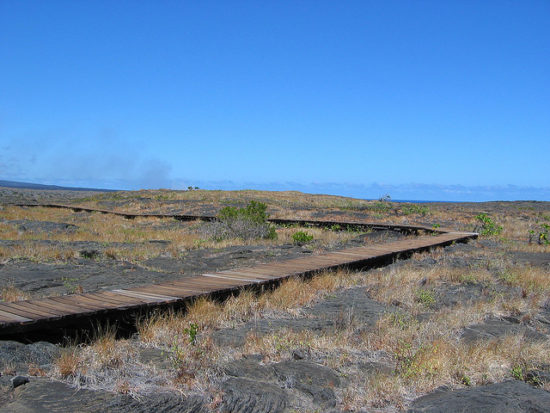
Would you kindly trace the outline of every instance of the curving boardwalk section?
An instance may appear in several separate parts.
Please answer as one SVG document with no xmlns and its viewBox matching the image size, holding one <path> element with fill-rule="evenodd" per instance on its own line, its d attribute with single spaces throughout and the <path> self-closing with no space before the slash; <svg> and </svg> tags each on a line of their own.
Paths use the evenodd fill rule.
<svg viewBox="0 0 550 413">
<path fill-rule="evenodd" d="M 465 241 L 477 237 L 477 233 L 451 232 L 444 232 L 440 230 L 424 236 L 377 245 L 357 247 L 305 257 L 205 274 L 143 287 L 77 294 L 7 303 L 0 303 L 0 337 L 16 335 L 62 327 L 66 325 L 78 326 L 82 323 L 108 315 L 141 313 L 155 307 L 182 304 L 198 297 L 208 295 L 223 295 L 242 288 L 251 286 L 276 283 L 293 276 L 305 276 L 320 271 L 346 267 L 368 267 L 378 262 L 384 262 L 414 252 Z M 425 231 L 431 231 L 430 228 L 418 227 Z M 381 223 L 381 227 L 388 227 Z"/>
<path fill-rule="evenodd" d="M 269 218 L 268 222 L 285 225 L 309 225 L 323 227 L 332 227 L 336 225 L 365 229 L 395 230 L 410 233 L 417 233 L 421 231 L 432 233 L 446 233 L 454 231 L 448 229 L 428 227 L 420 225 L 398 224 L 358 221 L 306 219 Z M 56 204 L 20 203 L 14 203 L 8 205 L 19 207 L 37 207 L 72 210 L 74 212 L 83 212 L 107 214 L 123 217 L 127 219 L 144 218 L 171 218 L 182 221 L 192 221 L 196 220 L 209 221 L 215 221 L 218 217 L 211 215 L 183 214 L 140 213 L 123 212 L 94 208 L 85 207 L 76 205 Z"/>
</svg>

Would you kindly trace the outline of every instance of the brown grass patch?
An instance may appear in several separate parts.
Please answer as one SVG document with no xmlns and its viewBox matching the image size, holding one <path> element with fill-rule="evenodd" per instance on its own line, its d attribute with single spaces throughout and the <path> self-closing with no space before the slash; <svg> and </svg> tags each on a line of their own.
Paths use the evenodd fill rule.
<svg viewBox="0 0 550 413">
<path fill-rule="evenodd" d="M 75 376 L 81 365 L 82 360 L 79 354 L 79 349 L 75 347 L 63 349 L 59 357 L 55 362 L 55 366 L 57 370 L 61 377 L 66 378 L 70 376 Z"/>
<path fill-rule="evenodd" d="M 504 269 L 500 276 L 501 280 L 508 285 L 521 287 L 523 289 L 528 292 L 537 293 L 546 293 L 550 292 L 550 275 L 547 270 L 538 267 L 526 266 L 515 266 Z"/>
<path fill-rule="evenodd" d="M 14 286 L 8 286 L 3 288 L 0 292 L 0 301 L 9 302 L 13 302 L 30 299 L 30 294 L 19 289 Z"/>
<path fill-rule="evenodd" d="M 294 315 L 298 313 L 301 308 L 310 304 L 321 297 L 325 293 L 330 292 L 342 287 L 357 284 L 357 277 L 345 271 L 320 273 L 309 280 L 297 278 L 291 278 L 283 282 L 276 288 L 258 295 L 254 291 L 245 289 L 221 303 L 216 302 L 211 299 L 204 297 L 199 298 L 188 306 L 185 313 L 168 312 L 163 314 L 157 313 L 139 321 L 138 328 L 141 340 L 148 343 L 170 345 L 175 334 L 180 334 L 193 323 L 198 325 L 200 333 L 204 333 L 211 329 L 234 326 L 239 323 L 245 322 L 255 317 L 262 317 L 267 312 L 275 311 L 286 312 Z"/>
</svg>

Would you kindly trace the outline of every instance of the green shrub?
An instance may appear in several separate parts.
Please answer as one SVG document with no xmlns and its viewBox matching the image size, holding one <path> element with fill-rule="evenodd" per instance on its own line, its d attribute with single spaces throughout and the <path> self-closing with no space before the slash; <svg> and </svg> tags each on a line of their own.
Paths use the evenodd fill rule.
<svg viewBox="0 0 550 413">
<path fill-rule="evenodd" d="M 485 213 L 481 213 L 475 217 L 477 221 L 479 221 L 481 225 L 476 228 L 480 233 L 482 235 L 486 236 L 490 236 L 499 235 L 502 231 L 502 226 L 497 225 L 497 223 L 489 216 Z"/>
<path fill-rule="evenodd" d="M 511 373 L 514 378 L 514 379 L 523 381 L 524 379 L 523 367 L 519 365 L 517 365 L 512 368 Z"/>
<path fill-rule="evenodd" d="M 198 325 L 195 323 L 191 323 L 188 328 L 184 328 L 183 332 L 187 335 L 188 335 L 189 343 L 193 345 L 197 344 L 196 343 L 197 336 L 198 330 Z"/>
<path fill-rule="evenodd" d="M 393 207 L 391 202 L 387 201 L 377 201 L 372 204 L 367 205 L 367 209 L 378 213 L 386 213 L 392 210 Z"/>
<path fill-rule="evenodd" d="M 435 296 L 433 291 L 430 290 L 420 289 L 417 292 L 416 297 L 418 302 L 422 303 L 424 306 L 428 307 L 432 307 L 436 302 Z"/>
<path fill-rule="evenodd" d="M 299 245 L 303 245 L 313 240 L 313 236 L 303 231 L 298 231 L 292 235 L 293 241 L 295 244 Z"/>
<path fill-rule="evenodd" d="M 536 231 L 534 230 L 530 230 L 529 233 L 529 243 L 533 243 L 533 238 L 536 238 L 537 243 L 541 245 L 549 245 L 550 243 L 549 233 L 550 231 L 550 225 L 545 223 L 542 223 L 540 227 Z"/>
<path fill-rule="evenodd" d="M 223 222 L 228 222 L 236 220 L 242 218 L 253 222 L 262 224 L 267 223 L 268 215 L 266 212 L 267 208 L 267 205 L 263 203 L 254 201 L 250 201 L 250 203 L 244 208 L 240 208 L 232 207 L 228 206 L 221 209 L 218 215 L 218 219 Z"/>
<path fill-rule="evenodd" d="M 425 206 L 423 206 L 415 204 L 406 204 L 402 206 L 401 210 L 404 215 L 408 215 L 415 214 L 423 216 L 425 216 L 429 213 L 429 209 Z"/>
<path fill-rule="evenodd" d="M 208 223 L 201 227 L 201 232 L 217 241 L 234 238 L 249 239 L 257 239 L 261 238 L 268 239 L 277 239 L 277 234 L 274 227 L 268 222 L 267 205 L 262 202 L 251 201 L 245 208 L 238 208 L 229 206 L 221 209 L 217 217 L 217 221 Z"/>
</svg>

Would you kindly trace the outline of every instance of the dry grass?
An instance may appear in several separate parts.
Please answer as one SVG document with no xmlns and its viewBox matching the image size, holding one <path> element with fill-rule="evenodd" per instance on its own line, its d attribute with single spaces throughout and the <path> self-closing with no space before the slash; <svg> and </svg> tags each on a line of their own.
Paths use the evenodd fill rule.
<svg viewBox="0 0 550 413">
<path fill-rule="evenodd" d="M 358 336 L 354 332 L 354 326 L 350 325 L 347 329 L 319 334 L 308 331 L 295 332 L 290 330 L 281 330 L 261 337 L 251 332 L 247 338 L 244 353 L 264 354 L 264 362 L 276 362 L 288 357 L 292 350 L 298 348 L 307 349 L 312 358 L 350 377 L 349 386 L 341 393 L 342 407 L 349 409 L 394 407 L 403 408 L 411 399 L 444 384 L 462 388 L 465 382 L 476 385 L 498 382 L 512 376 L 512 369 L 520 367 L 523 371 L 547 363 L 550 350 L 550 343 L 546 341 L 533 342 L 525 340 L 522 334 L 469 344 L 459 340 L 458 333 L 462 327 L 473 322 L 481 321 L 482 317 L 463 317 L 468 308 L 455 308 L 445 312 L 427 322 L 419 323 L 410 317 L 388 314 L 380 319 L 375 328 Z M 366 377 L 349 368 L 378 354 L 389 354 L 394 370 L 388 373 L 380 373 Z M 454 323 L 447 323 L 452 319 Z"/>
<path fill-rule="evenodd" d="M 243 290 L 237 295 L 230 297 L 223 304 L 204 297 L 199 298 L 187 308 L 185 313 L 156 313 L 138 322 L 138 330 L 141 340 L 149 344 L 169 346 L 172 342 L 174 334 L 180 334 L 192 324 L 197 324 L 201 333 L 205 333 L 213 329 L 228 327 L 256 318 L 263 317 L 269 314 L 285 312 L 292 315 L 297 315 L 300 309 L 321 298 L 324 294 L 345 286 L 357 285 L 358 277 L 345 271 L 320 273 L 309 280 L 293 278 L 287 280 L 274 290 L 265 292 L 259 295 L 250 290 Z"/>
<path fill-rule="evenodd" d="M 79 354 L 79 349 L 75 347 L 70 347 L 72 348 L 67 348 L 62 351 L 59 357 L 55 362 L 56 372 L 63 378 L 72 377 L 76 375 L 79 370 L 82 366 L 82 360 Z"/>
<path fill-rule="evenodd" d="M 28 293 L 21 290 L 13 286 L 8 286 L 3 288 L 0 292 L 0 301 L 8 302 L 12 302 L 30 299 L 30 295 Z"/>
<path fill-rule="evenodd" d="M 139 323 L 139 344 L 163 348 L 172 362 L 172 368 L 162 374 L 167 381 L 160 386 L 208 393 L 223 377 L 220 366 L 226 361 L 246 353 L 261 353 L 266 363 L 289 358 L 294 348 L 306 349 L 312 360 L 335 369 L 348 378 L 348 387 L 336 393 L 343 409 L 405 409 L 412 399 L 443 384 L 457 388 L 469 383 L 475 385 L 497 382 L 509 377 L 513 368 L 529 369 L 549 362 L 550 346 L 548 342 L 527 341 L 521 336 L 514 335 L 468 344 L 459 339 L 464 326 L 482 322 L 489 315 L 514 315 L 529 323 L 540 309 L 540 305 L 550 294 L 547 271 L 533 267 L 511 265 L 506 256 L 507 251 L 549 252 L 548 246 L 528 244 L 528 232 L 541 218 L 540 211 L 522 210 L 507 205 L 497 208 L 487 203 L 480 212 L 477 206 L 440 204 L 429 205 L 429 214 L 404 214 L 400 205 L 390 204 L 387 212 L 374 202 L 287 192 L 276 193 L 255 191 L 140 191 L 101 195 L 81 202 L 101 207 L 101 202 L 115 200 L 123 211 L 166 211 L 174 205 L 163 202 L 167 200 L 186 200 L 185 208 L 199 212 L 201 202 L 217 206 L 242 205 L 253 199 L 268 203 L 271 215 L 279 217 L 306 218 L 314 216 L 321 208 L 336 219 L 347 219 L 340 211 L 362 212 L 365 220 L 411 223 L 439 223 L 443 226 L 470 231 L 478 224 L 474 216 L 481 212 L 486 212 L 504 227 L 502 234 L 493 240 L 509 239 L 499 252 L 480 243 L 474 251 L 455 252 L 453 257 L 471 261 L 470 267 L 453 268 L 447 260 L 448 251 L 438 250 L 413 256 L 413 261 L 431 257 L 439 263 L 429 270 L 411 265 L 360 273 L 321 274 L 309 280 L 288 279 L 277 288 L 258 295 L 250 291 L 243 291 L 221 303 L 203 298 L 196 301 L 183 313 L 155 314 Z M 220 328 L 235 327 L 245 322 L 263 317 L 300 316 L 302 308 L 321 300 L 325 294 L 344 288 L 365 285 L 371 298 L 387 304 L 399 304 L 403 312 L 383 314 L 374 328 L 364 330 L 352 318 L 337 320 L 338 328 L 318 334 L 310 331 L 279 330 L 266 335 L 250 334 L 243 349 L 217 348 L 210 339 L 210 332 Z M 30 219 L 74 223 L 82 229 L 72 234 L 54 235 L 61 240 L 89 240 L 135 242 L 152 239 L 171 240 L 170 253 L 177 257 L 184 249 L 209 247 L 216 248 L 250 243 L 242 240 L 213 241 L 202 240 L 194 229 L 197 223 L 189 223 L 172 230 L 165 225 L 166 220 L 129 220 L 100 214 L 74 214 L 70 211 L 5 208 L 0 217 L 8 219 Z M 129 394 L 139 393 L 139 382 L 134 379 L 145 371 L 134 359 L 130 341 L 115 341 L 113 334 L 105 333 L 89 346 L 66 352 L 57 364 L 60 375 L 75 377 L 86 374 L 90 384 Z M 431 293 L 441 286 L 479 284 L 486 286 L 510 287 L 508 295 L 497 295 L 476 302 L 435 310 L 426 305 Z M 315 238 L 312 249 L 330 247 L 349 240 L 358 234 L 306 228 Z M 366 361 L 378 361 L 382 356 L 392 371 L 366 376 L 357 366 Z M 261 240 L 264 245 L 292 242 L 291 235 L 300 228 L 278 228 L 278 241 Z M 22 239 L 45 236 L 37 233 L 20 234 L 10 226 L 0 225 L 0 235 Z M 128 257 L 123 250 L 112 247 L 104 251 L 112 260 Z M 189 328 L 196 323 L 199 337 L 191 343 Z M 431 315 L 419 322 L 414 315 L 427 312 Z M 152 201 L 145 204 L 135 197 L 148 197 Z M 145 248 L 137 257 L 151 256 Z M 5 257 L 12 253 L 0 251 Z"/>
<path fill-rule="evenodd" d="M 133 243 L 132 247 L 114 246 L 106 248 L 105 254 L 108 258 L 133 261 L 155 257 L 163 253 L 167 253 L 174 257 L 179 257 L 184 251 L 199 248 L 224 248 L 232 246 L 255 245 L 280 245 L 292 242 L 292 233 L 305 229 L 314 236 L 313 247 L 320 249 L 331 248 L 349 241 L 359 233 L 342 231 L 337 232 L 316 228 L 277 228 L 277 239 L 245 240 L 238 238 L 221 240 L 205 239 L 200 230 L 201 225 L 207 225 L 199 221 L 187 222 L 174 221 L 170 218 L 138 218 L 129 220 L 119 216 L 97 213 L 75 213 L 69 210 L 61 210 L 45 208 L 27 208 L 8 206 L 0 212 L 0 219 L 19 220 L 47 221 L 74 224 L 79 227 L 74 231 L 47 232 L 36 230 L 20 231 L 15 225 L 0 222 L 0 239 L 22 241 L 26 243 L 0 247 L 0 258 L 7 259 L 24 258 L 39 261 L 64 261 L 78 257 L 78 252 L 69 246 L 40 244 L 40 241 L 56 241 L 62 243 L 85 241 L 104 243 Z M 148 241 L 160 240 L 170 242 L 169 246 L 158 246 Z"/>
<path fill-rule="evenodd" d="M 412 399 L 441 385 L 462 387 L 467 383 L 478 385 L 501 381 L 511 375 L 514 368 L 528 369 L 549 362 L 550 342 L 528 342 L 521 336 L 513 335 L 469 345 L 459 339 L 461 330 L 466 326 L 481 322 L 489 315 L 534 314 L 549 292 L 544 283 L 544 272 L 533 268 L 509 267 L 505 261 L 495 266 L 475 266 L 463 269 L 442 265 L 428 270 L 406 265 L 396 268 L 375 270 L 364 273 L 344 272 L 320 274 L 309 280 L 290 278 L 277 288 L 258 295 L 247 289 L 221 303 L 202 298 L 190 305 L 186 313 L 157 314 L 142 321 L 139 326 L 139 338 L 142 343 L 166 349 L 173 367 L 167 374 L 165 386 L 171 386 L 182 391 L 209 392 L 223 377 L 220 367 L 227 361 L 243 354 L 262 354 L 264 363 L 275 362 L 289 358 L 295 348 L 306 349 L 311 359 L 334 369 L 348 378 L 348 387 L 336 392 L 344 409 L 374 408 L 404 409 Z M 360 331 L 351 318 L 335 329 L 320 334 L 309 331 L 280 330 L 266 335 L 249 334 L 243 349 L 218 348 L 211 341 L 210 334 L 214 329 L 233 327 L 250 320 L 263 317 L 276 317 L 282 314 L 299 315 L 300 309 L 339 289 L 364 284 L 375 299 L 388 303 L 399 300 L 408 312 L 386 314 L 380 318 L 374 328 Z M 532 293 L 513 298 L 497 296 L 490 300 L 433 311 L 430 318 L 418 323 L 413 315 L 426 309 L 418 302 L 416 292 L 421 281 L 429 288 L 445 284 L 484 283 L 508 283 L 531 289 Z M 95 373 L 111 369 L 127 371 L 130 357 L 124 342 L 116 342 L 107 334 L 81 353 L 82 365 L 90 366 Z M 106 383 L 115 391 L 134 394 L 139 386 L 119 375 L 114 378 L 102 372 L 95 383 Z M 357 364 L 380 357 L 392 366 L 392 371 L 366 376 L 356 369 Z M 413 257 L 416 261 L 431 256 L 441 260 L 445 254 L 438 250 Z M 191 344 L 188 328 L 195 322 L 198 326 L 198 339 Z M 517 277 L 504 280 L 494 274 L 507 269 Z M 69 364 L 65 371 L 75 375 Z M 464 253 L 457 252 L 456 256 L 467 257 Z"/>
<path fill-rule="evenodd" d="M 502 281 L 509 285 L 519 287 L 529 293 L 538 293 L 542 294 L 550 292 L 550 275 L 547 270 L 538 267 L 528 266 L 513 266 L 508 268 L 507 268 L 501 273 L 500 277 Z"/>
<path fill-rule="evenodd" d="M 5 259 L 27 259 L 33 261 L 63 261 L 78 257 L 78 252 L 70 247 L 55 247 L 33 243 L 34 242 L 28 241 L 24 243 L 10 246 L 0 246 L 0 258 Z"/>
<path fill-rule="evenodd" d="M 72 345 L 63 349 L 59 357 L 55 362 L 54 368 L 49 374 L 56 378 L 64 378 L 76 387 L 86 387 L 92 389 L 103 389 L 128 394 L 135 394 L 136 389 L 140 388 L 140 391 L 154 390 L 157 383 L 165 383 L 165 375 L 151 370 L 148 366 L 143 365 L 136 358 L 137 350 L 134 343 L 127 340 L 116 340 L 115 335 L 115 330 L 108 326 L 103 328 L 98 328 L 96 337 L 90 345 Z"/>
</svg>

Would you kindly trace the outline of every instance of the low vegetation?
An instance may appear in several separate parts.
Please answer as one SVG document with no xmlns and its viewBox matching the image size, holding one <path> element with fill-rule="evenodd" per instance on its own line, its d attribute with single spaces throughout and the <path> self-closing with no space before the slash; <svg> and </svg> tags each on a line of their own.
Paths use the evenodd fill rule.
<svg viewBox="0 0 550 413">
<path fill-rule="evenodd" d="M 306 244 L 309 242 L 313 240 L 313 236 L 303 231 L 296 231 L 292 236 L 293 241 L 295 244 L 302 245 Z"/>
<path fill-rule="evenodd" d="M 5 287 L 0 290 L 0 301 L 8 302 L 12 302 L 29 299 L 31 295 L 11 285 Z"/>
<path fill-rule="evenodd" d="M 498 235 L 503 231 L 503 227 L 497 224 L 490 216 L 485 213 L 481 213 L 475 217 L 480 224 L 479 231 L 481 235 L 486 236 L 494 236 Z"/>
<path fill-rule="evenodd" d="M 216 241 L 238 238 L 244 240 L 267 239 L 277 239 L 277 233 L 274 226 L 268 222 L 267 205 L 262 202 L 251 201 L 246 207 L 242 208 L 230 207 L 230 206 L 222 208 L 218 214 L 218 220 L 211 223 L 205 224 L 201 227 L 201 232 Z"/>
<path fill-rule="evenodd" d="M 537 264 L 543 253 L 549 253 L 548 237 L 549 212 L 529 204 L 483 205 L 483 214 L 474 206 L 449 204 L 419 205 L 382 200 L 368 201 L 287 193 L 197 191 L 145 191 L 99 195 L 78 202 L 90 205 L 144 211 L 166 211 L 174 206 L 166 201 L 186 200 L 191 209 L 203 201 L 216 206 L 218 222 L 175 222 L 157 218 L 128 220 L 122 217 L 38 208 L 5 207 L 0 212 L 0 238 L 16 242 L 0 244 L 0 263 L 16 259 L 51 260 L 124 260 L 140 262 L 152 257 L 182 257 L 185 250 L 207 248 L 214 255 L 228 246 L 289 244 L 287 248 L 304 253 L 334 247 L 364 234 L 344 230 L 339 224 L 330 229 L 269 225 L 267 215 L 307 219 L 322 211 L 324 219 L 360 219 L 384 222 L 419 223 L 429 226 L 481 232 L 477 243 L 413 255 L 410 260 L 370 271 L 341 271 L 317 274 L 308 279 L 290 278 L 271 290 L 243 290 L 221 301 L 202 297 L 189 304 L 184 312 L 156 312 L 139 320 L 135 337 L 117 340 L 114 329 L 104 327 L 90 343 L 64 347 L 48 375 L 80 387 L 103 389 L 140 398 L 167 390 L 187 395 L 200 394 L 215 407 L 223 397 L 219 386 L 227 379 L 225 365 L 244 356 L 261 355 L 261 366 L 302 357 L 336 372 L 344 384 L 334 388 L 338 409 L 349 411 L 385 409 L 389 412 L 407 408 L 413 399 L 444 385 L 454 389 L 484 385 L 510 379 L 529 381 L 529 372 L 549 364 L 550 341 L 530 339 L 521 329 L 547 334 L 539 320 L 550 299 L 547 267 Z M 357 305 L 331 314 L 332 327 L 296 328 L 295 322 L 316 320 L 316 306 L 328 302 L 330 306 L 350 288 L 359 289 L 363 300 L 371 300 L 381 313 L 375 315 Z M 488 319 L 509 320 L 519 327 L 507 334 L 471 341 L 462 338 L 468 328 L 485 323 Z M 16 220 L 35 220 L 77 225 L 73 232 L 53 233 L 19 229 Z M 100 256 L 85 257 L 81 250 L 63 244 L 75 241 L 103 242 Z M 246 328 L 244 346 L 217 343 L 216 337 L 232 334 Z M 13 286 L 1 290 L 2 301 L 20 300 L 29 296 Z M 155 350 L 162 367 L 142 361 L 142 353 Z M 70 277 L 60 280 L 67 292 L 78 292 L 79 284 Z M 370 372 L 363 367 L 371 364 L 385 367 Z M 550 391 L 549 382 L 531 383 Z M 59 241 L 54 245 L 39 244 L 44 240 Z M 170 242 L 166 244 L 147 243 L 153 240 Z M 300 249 L 290 244 L 308 245 Z"/>
</svg>

